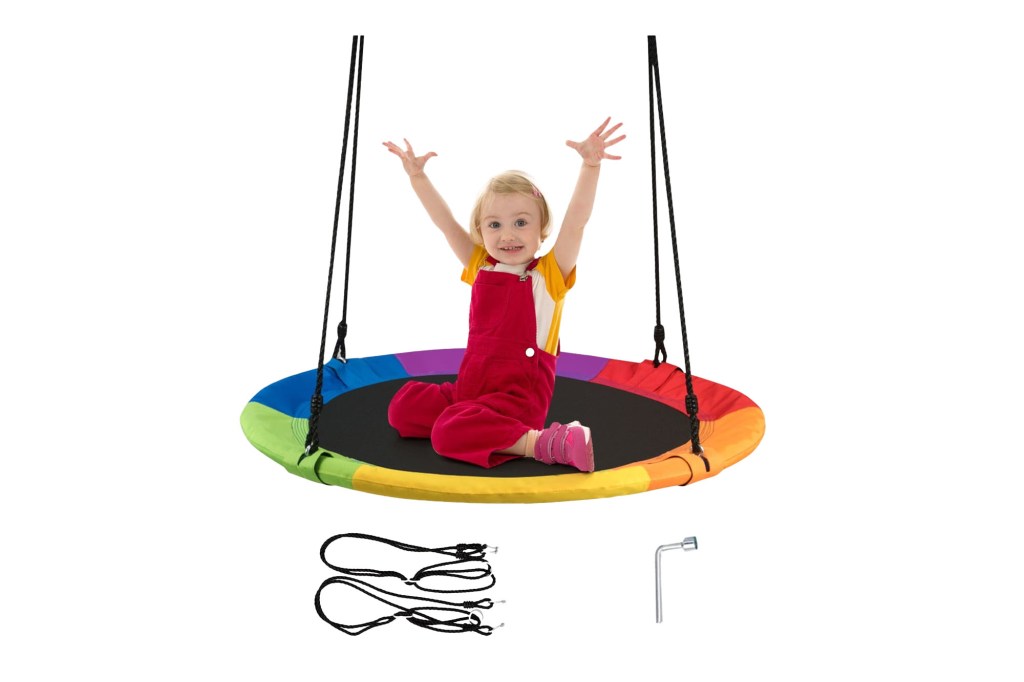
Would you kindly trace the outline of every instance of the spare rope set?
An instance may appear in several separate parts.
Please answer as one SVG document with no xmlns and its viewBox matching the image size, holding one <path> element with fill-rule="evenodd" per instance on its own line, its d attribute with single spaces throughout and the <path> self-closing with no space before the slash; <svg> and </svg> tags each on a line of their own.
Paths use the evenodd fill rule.
<svg viewBox="0 0 1024 682">
<path fill-rule="evenodd" d="M 323 544 L 320 551 L 321 560 L 327 567 L 340 574 L 326 579 L 317 590 L 314 600 L 315 609 L 320 618 L 341 632 L 354 636 L 402 618 L 419 627 L 445 633 L 475 632 L 488 637 L 496 628 L 482 623 L 482 612 L 498 603 L 489 598 L 467 599 L 463 601 L 449 601 L 434 597 L 398 593 L 359 578 L 395 579 L 422 592 L 453 594 L 486 591 L 497 582 L 485 555 L 489 548 L 485 544 L 469 543 L 437 548 L 422 547 L 363 533 L 346 533 L 330 537 Z M 421 568 L 410 578 L 397 571 L 368 568 L 346 568 L 331 563 L 326 556 L 329 546 L 336 541 L 344 538 L 382 543 L 407 552 L 437 554 L 452 558 Z M 362 623 L 348 624 L 340 623 L 328 617 L 323 608 L 321 596 L 326 588 L 335 585 L 344 586 L 355 590 L 395 609 L 395 613 Z M 419 582 L 429 578 L 437 578 L 470 581 L 468 586 L 446 589 L 426 587 Z"/>
<path fill-rule="evenodd" d="M 680 265 L 670 179 L 656 37 L 648 35 L 648 54 L 652 195 L 654 233 L 654 260 L 656 323 L 654 330 L 655 349 L 653 363 L 656 368 L 668 359 L 664 343 L 665 332 L 661 322 L 660 267 L 658 226 L 657 173 L 655 134 L 655 103 L 657 108 L 662 155 L 683 347 L 685 380 L 687 392 L 685 404 L 689 418 L 691 451 L 703 459 L 706 470 L 710 472 L 710 465 L 700 444 L 699 432 L 698 403 L 693 387 L 683 300 Z M 347 236 L 342 320 L 338 326 L 338 337 L 333 356 L 342 362 L 346 362 L 345 338 L 347 334 L 347 308 L 355 190 L 356 154 L 358 135 L 364 36 L 353 36 L 352 43 L 344 129 L 331 247 L 324 315 L 314 394 L 311 398 L 309 426 L 303 458 L 315 452 L 319 447 L 318 424 L 323 405 L 322 391 L 324 359 L 343 184 L 353 103 L 353 84 L 356 86 Z"/>
<path fill-rule="evenodd" d="M 493 586 L 497 582 L 485 557 L 488 549 L 487 545 L 476 543 L 467 543 L 437 548 L 427 548 L 362 533 L 348 533 L 333 536 L 323 543 L 320 553 L 321 559 L 326 566 L 343 575 L 363 577 L 393 577 L 415 586 L 424 591 L 442 593 L 455 593 L 484 590 Z M 376 541 L 408 552 L 441 554 L 452 558 L 452 560 L 439 562 L 422 568 L 410 578 L 398 572 L 366 568 L 346 568 L 337 566 L 328 561 L 326 555 L 328 547 L 334 542 L 343 538 L 349 538 Z M 442 577 L 470 581 L 477 581 L 490 578 L 487 585 L 472 585 L 466 588 L 456 589 L 446 589 L 430 588 L 419 584 L 420 581 L 432 577 Z M 459 567 L 464 564 L 475 564 L 468 567 Z"/>
</svg>

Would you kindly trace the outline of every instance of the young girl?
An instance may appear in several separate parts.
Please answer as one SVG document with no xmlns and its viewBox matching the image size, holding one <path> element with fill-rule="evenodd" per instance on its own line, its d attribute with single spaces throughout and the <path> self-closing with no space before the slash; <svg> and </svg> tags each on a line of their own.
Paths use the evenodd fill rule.
<svg viewBox="0 0 1024 682">
<path fill-rule="evenodd" d="M 417 157 L 407 139 L 405 150 L 388 141 L 383 144 L 399 158 L 421 203 L 464 267 L 462 280 L 472 285 L 469 338 L 456 383 L 436 384 L 410 381 L 396 393 L 389 407 L 389 421 L 402 437 L 429 438 L 440 455 L 488 467 L 519 457 L 531 457 L 544 463 L 568 465 L 589 473 L 595 469 L 590 429 L 578 422 L 544 426 L 553 393 L 559 328 L 564 296 L 575 282 L 575 267 L 585 225 L 591 216 L 602 159 L 620 160 L 605 150 L 626 137 L 609 138 L 622 124 L 609 127 L 610 117 L 582 142 L 565 142 L 583 157 L 579 178 L 552 251 L 537 259 L 536 254 L 550 230 L 549 209 L 544 196 L 524 174 L 514 170 L 492 178 L 474 205 L 468 233 L 458 222 L 423 170 L 434 151 Z"/>
</svg>

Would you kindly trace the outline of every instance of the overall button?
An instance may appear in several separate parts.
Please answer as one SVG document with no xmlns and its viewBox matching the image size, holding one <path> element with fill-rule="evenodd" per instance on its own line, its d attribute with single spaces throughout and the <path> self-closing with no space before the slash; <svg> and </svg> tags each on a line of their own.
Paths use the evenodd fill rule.
<svg viewBox="0 0 1024 682">
<path fill-rule="evenodd" d="M 525 352 L 526 357 L 532 357 L 535 355 L 535 351 L 532 347 L 528 347 Z"/>
</svg>

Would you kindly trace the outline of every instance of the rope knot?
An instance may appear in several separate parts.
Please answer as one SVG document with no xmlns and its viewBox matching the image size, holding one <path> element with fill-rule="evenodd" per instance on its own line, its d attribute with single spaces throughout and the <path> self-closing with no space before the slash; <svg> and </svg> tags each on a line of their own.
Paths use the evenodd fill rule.
<svg viewBox="0 0 1024 682">
<path fill-rule="evenodd" d="M 697 416 L 698 412 L 698 400 L 695 394 L 690 393 L 686 397 L 685 403 L 688 414 L 692 417 Z"/>
</svg>

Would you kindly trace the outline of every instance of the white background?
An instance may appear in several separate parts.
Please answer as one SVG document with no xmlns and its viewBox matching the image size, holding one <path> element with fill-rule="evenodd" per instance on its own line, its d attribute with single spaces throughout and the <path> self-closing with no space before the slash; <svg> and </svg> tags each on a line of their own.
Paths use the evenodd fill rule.
<svg viewBox="0 0 1024 682">
<path fill-rule="evenodd" d="M 376 3 L 37 3 L 0 10 L 3 362 L 2 601 L 4 679 L 361 679 L 612 679 L 651 675 L 700 679 L 1019 679 L 1022 596 L 1018 558 L 1021 364 L 1019 230 L 1024 227 L 1021 16 L 1011 2 L 681 3 L 625 3 Z M 420 152 L 437 151 L 430 175 L 461 219 L 486 178 L 509 167 L 530 171 L 561 216 L 579 165 L 564 139 L 580 139 L 608 114 L 626 123 L 621 162 L 606 164 L 563 328 L 563 349 L 636 361 L 651 355 L 653 322 L 646 35 L 658 35 L 694 373 L 746 392 L 766 411 L 767 436 L 751 457 L 700 485 L 614 499 L 543 505 L 464 505 L 391 499 L 320 486 L 290 475 L 248 445 L 237 422 L 244 404 L 264 385 L 317 364 L 351 35 L 366 34 L 349 341 L 351 357 L 461 345 L 469 290 L 458 282 L 458 265 L 421 211 L 397 162 L 379 143 L 409 137 Z M 317 557 L 323 539 L 347 531 L 369 532 L 428 546 L 476 540 L 498 546 L 495 596 L 509 601 L 487 619 L 508 624 L 491 637 L 433 634 L 399 622 L 354 639 L 330 629 L 313 613 L 312 594 L 328 573 Z M 699 552 L 665 554 L 665 623 L 654 625 L 653 550 L 690 534 L 699 537 Z M 672 289 L 666 288 L 670 360 L 682 362 Z M 341 317 L 338 287 L 330 326 Z"/>
</svg>

